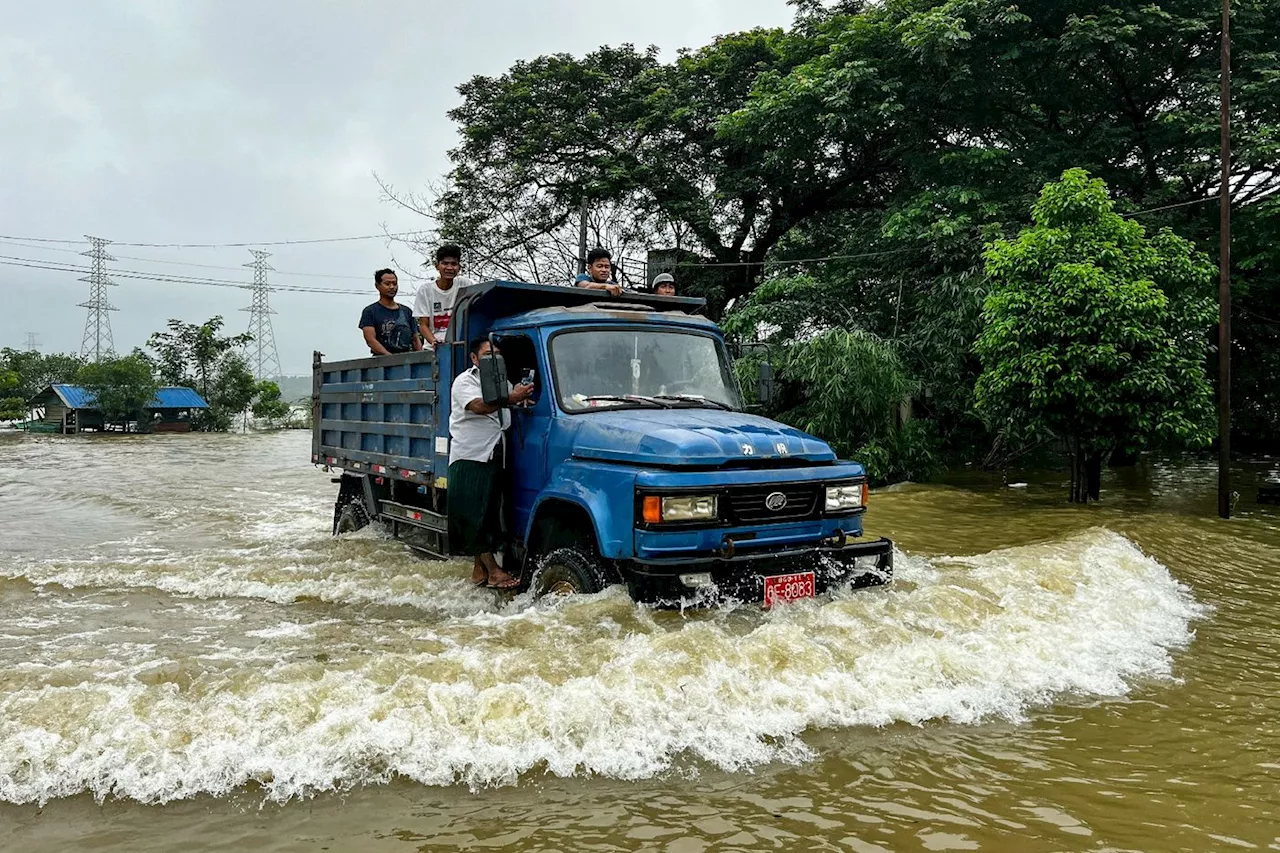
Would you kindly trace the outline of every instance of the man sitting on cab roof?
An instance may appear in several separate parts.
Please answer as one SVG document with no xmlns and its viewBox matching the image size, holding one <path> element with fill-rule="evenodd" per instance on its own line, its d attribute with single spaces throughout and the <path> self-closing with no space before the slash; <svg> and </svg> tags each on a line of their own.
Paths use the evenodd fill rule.
<svg viewBox="0 0 1280 853">
<path fill-rule="evenodd" d="M 584 281 L 580 275 L 574 282 L 575 287 L 607 291 L 610 295 L 617 296 L 621 293 L 622 287 L 612 280 L 612 266 L 610 253 L 602 248 L 594 248 L 587 254 L 587 272 L 591 278 Z"/>
<path fill-rule="evenodd" d="M 661 273 L 654 278 L 653 285 L 653 291 L 656 295 L 667 296 L 673 296 L 677 295 L 675 280 L 671 273 Z"/>
</svg>

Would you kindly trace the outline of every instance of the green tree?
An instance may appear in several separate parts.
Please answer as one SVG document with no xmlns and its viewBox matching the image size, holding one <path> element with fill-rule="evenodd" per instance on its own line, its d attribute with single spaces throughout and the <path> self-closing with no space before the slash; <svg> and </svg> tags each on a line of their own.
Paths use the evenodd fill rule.
<svg viewBox="0 0 1280 853">
<path fill-rule="evenodd" d="M 77 355 L 58 353 L 43 354 L 35 350 L 23 351 L 5 347 L 0 353 L 0 371 L 12 371 L 19 377 L 15 395 L 25 400 L 30 399 L 52 384 L 75 383 L 80 371 L 87 363 Z"/>
<path fill-rule="evenodd" d="M 1012 241 L 998 240 L 986 250 L 986 271 L 993 288 L 984 305 L 983 330 L 975 347 L 984 369 L 974 389 L 978 411 L 1013 442 L 1061 441 L 1071 462 L 1071 501 L 1081 503 L 1098 498 L 1102 462 L 1115 447 L 1134 451 L 1157 441 L 1172 445 L 1200 445 L 1212 439 L 1212 388 L 1206 375 L 1207 331 L 1216 316 L 1208 295 L 1214 267 L 1186 241 L 1164 230 L 1148 238 L 1142 225 L 1117 213 L 1104 183 L 1075 168 L 1044 189 L 1032 212 L 1034 224 Z"/>
<path fill-rule="evenodd" d="M 254 417 L 267 421 L 268 425 L 272 425 L 290 415 L 291 408 L 288 402 L 282 399 L 280 387 L 276 382 L 265 380 L 255 384 L 255 398 L 252 404 L 252 410 Z"/>
<path fill-rule="evenodd" d="M 1202 247 L 1216 239 L 1219 8 L 1202 0 L 1121 3 L 1093 0 L 793 0 L 798 15 L 791 28 L 730 34 L 664 63 L 653 50 L 606 46 L 581 57 L 543 56 L 464 83 L 453 119 L 463 134 L 444 188 L 417 208 L 441 217 L 441 233 L 473 249 L 471 263 L 529 279 L 576 253 L 577 209 L 584 195 L 592 200 L 592 241 L 631 249 L 646 245 L 682 250 L 682 292 L 709 297 L 712 315 L 764 282 L 805 272 L 820 282 L 826 296 L 809 319 L 821 320 L 828 304 L 859 314 L 858 327 L 895 346 L 908 374 L 921 382 L 921 406 L 946 446 L 972 459 L 992 438 L 975 412 L 974 388 L 983 367 L 973 350 L 988 289 L 984 245 L 1024 229 L 1042 186 L 1077 166 L 1107 181 L 1119 211 L 1137 215 L 1152 233 L 1164 227 Z M 1280 398 L 1271 379 L 1280 366 L 1280 213 L 1280 21 L 1272 0 L 1233 0 L 1234 333 L 1237 446 L 1265 449 L 1280 441 Z M 832 258 L 817 265 L 794 259 Z"/>
<path fill-rule="evenodd" d="M 17 420 L 25 418 L 27 414 L 26 398 L 19 393 L 21 388 L 21 378 L 17 371 L 0 369 L 0 421 L 7 420 Z"/>
<path fill-rule="evenodd" d="M 202 431 L 226 431 L 233 425 L 235 417 L 248 409 L 255 394 L 255 381 L 243 358 L 235 350 L 253 340 L 249 333 L 231 336 L 220 335 L 224 322 L 220 315 L 198 325 L 170 318 L 167 331 L 153 334 L 147 344 L 155 353 L 153 361 L 163 383 L 195 388 L 211 406 L 192 417 L 193 428 Z"/>
<path fill-rule="evenodd" d="M 845 135 L 858 133 L 869 109 L 896 127 L 886 180 L 871 204 L 828 204 L 795 227 L 770 253 L 771 269 L 784 272 L 787 257 L 848 256 L 822 265 L 820 277 L 843 290 L 841 302 L 857 306 L 868 329 L 899 344 L 909 370 L 920 378 L 942 437 L 955 446 L 978 445 L 986 431 L 971 417 L 974 384 L 981 367 L 971 351 L 987 290 L 982 245 L 1019 231 L 1042 186 L 1077 165 L 1106 180 L 1121 210 L 1155 209 L 1141 220 L 1153 230 L 1163 225 L 1201 246 L 1216 238 L 1216 210 L 1211 201 L 1216 186 L 1219 6 L 1191 0 L 1124 5 L 1096 0 L 892 0 L 876 3 L 803 1 L 791 38 L 822 46 L 784 75 L 763 76 L 743 108 L 728 119 L 747 134 L 768 127 L 797 129 L 786 141 L 799 158 L 820 162 Z M 1237 333 L 1237 400 L 1241 401 L 1241 426 L 1280 437 L 1280 397 L 1268 393 L 1280 353 L 1276 306 L 1280 290 L 1280 247 L 1275 220 L 1267 223 L 1268 198 L 1280 185 L 1279 79 L 1275 46 L 1280 40 L 1280 20 L 1267 0 L 1234 0 L 1233 11 L 1235 222 Z M 880 103 L 849 97 L 868 76 L 881 80 L 893 93 Z"/>
<path fill-rule="evenodd" d="M 207 399 L 211 407 L 201 412 L 193 422 L 194 428 L 204 431 L 227 431 L 234 425 L 236 417 L 244 413 L 251 407 L 258 389 L 257 384 L 244 358 L 236 352 L 227 352 L 217 361 L 210 382 L 210 395 Z"/>
<path fill-rule="evenodd" d="M 146 408 L 155 398 L 160 386 L 148 361 L 136 355 L 118 358 L 106 359 L 86 365 L 80 372 L 78 383 L 94 396 L 96 407 L 102 412 L 104 423 L 117 423 L 127 431 L 130 422 L 136 422 L 141 430 L 148 427 Z"/>
<path fill-rule="evenodd" d="M 628 45 L 601 48 L 580 59 L 561 54 L 518 63 L 500 77 L 476 77 L 459 87 L 464 102 L 449 114 L 461 127 L 463 142 L 451 154 L 454 166 L 433 210 L 442 223 L 441 234 L 476 247 L 482 263 L 506 262 L 508 270 L 534 267 L 524 257 L 545 238 L 552 253 L 574 257 L 578 208 L 585 197 L 593 208 L 620 208 L 630 213 L 618 232 L 647 233 L 650 245 L 661 243 L 696 252 L 715 263 L 734 265 L 735 274 L 706 276 L 716 304 L 749 292 L 769 251 L 793 226 L 829 207 L 864 204 L 875 198 L 891 173 L 893 124 L 882 121 L 887 88 L 873 75 L 847 82 L 844 104 L 857 128 L 836 139 L 815 159 L 812 145 L 797 145 L 796 138 L 816 131 L 769 120 L 773 114 L 737 119 L 734 113 L 748 104 L 756 84 L 783 74 L 825 48 L 821 43 L 778 30 L 755 30 L 721 37 L 706 47 L 681 53 L 671 64 L 658 63 L 655 50 L 639 51 Z M 701 271 L 685 274 L 685 293 L 701 291 Z"/>
</svg>

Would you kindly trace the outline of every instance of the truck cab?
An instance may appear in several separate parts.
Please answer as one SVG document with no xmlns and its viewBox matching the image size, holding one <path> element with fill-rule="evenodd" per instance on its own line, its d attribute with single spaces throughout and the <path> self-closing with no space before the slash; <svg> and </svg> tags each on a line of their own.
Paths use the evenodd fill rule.
<svg viewBox="0 0 1280 853">
<path fill-rule="evenodd" d="M 856 462 L 839 460 L 824 441 L 745 410 L 722 332 L 703 315 L 703 300 L 627 293 L 615 298 L 597 291 L 512 282 L 488 282 L 460 291 L 447 340 L 437 350 L 328 364 L 317 353 L 313 381 L 313 462 L 342 471 L 335 513 L 335 533 L 378 519 L 409 544 L 434 557 L 448 557 L 448 427 L 452 379 L 471 366 L 468 341 L 487 337 L 502 353 L 480 366 L 488 387 L 527 376 L 536 386 L 529 404 L 511 409 L 508 451 L 507 525 L 510 543 L 503 564 L 536 594 L 593 592 L 623 582 L 637 599 L 661 602 L 731 598 L 767 603 L 817 595 L 833 585 L 886 583 L 892 575 L 892 542 L 862 539 L 867 493 L 865 469 Z"/>
</svg>

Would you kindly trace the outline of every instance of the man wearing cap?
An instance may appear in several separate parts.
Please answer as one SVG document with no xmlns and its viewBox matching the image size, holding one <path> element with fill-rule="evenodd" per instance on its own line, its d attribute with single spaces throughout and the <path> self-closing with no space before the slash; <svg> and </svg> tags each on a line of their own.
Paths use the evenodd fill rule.
<svg viewBox="0 0 1280 853">
<path fill-rule="evenodd" d="M 445 339 L 459 288 L 475 284 L 472 279 L 460 275 L 461 247 L 451 244 L 447 244 L 440 247 L 435 254 L 435 274 L 422 284 L 415 296 L 413 313 L 418 323 L 424 341 L 440 345 Z"/>
<path fill-rule="evenodd" d="M 676 286 L 674 278 L 670 273 L 661 273 L 653 280 L 653 290 L 656 295 L 667 296 L 676 296 Z"/>
</svg>

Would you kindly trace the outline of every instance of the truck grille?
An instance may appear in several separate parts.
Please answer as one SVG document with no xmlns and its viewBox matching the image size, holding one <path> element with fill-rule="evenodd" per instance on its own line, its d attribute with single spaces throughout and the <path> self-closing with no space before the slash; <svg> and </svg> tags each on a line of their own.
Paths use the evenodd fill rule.
<svg viewBox="0 0 1280 853">
<path fill-rule="evenodd" d="M 784 484 L 770 487 L 754 486 L 731 487 L 728 492 L 728 506 L 732 520 L 745 523 L 753 523 L 816 518 L 819 513 L 820 485 L 806 484 Z M 785 497 L 785 503 L 775 496 Z"/>
</svg>

